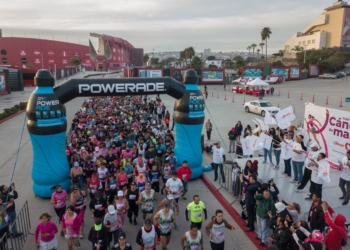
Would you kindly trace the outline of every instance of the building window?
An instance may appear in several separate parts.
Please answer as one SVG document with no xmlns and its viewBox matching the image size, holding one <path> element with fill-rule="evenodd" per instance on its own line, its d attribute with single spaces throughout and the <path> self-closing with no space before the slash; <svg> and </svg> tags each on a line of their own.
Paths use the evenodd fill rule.
<svg viewBox="0 0 350 250">
<path fill-rule="evenodd" d="M 314 38 L 312 41 L 313 45 L 315 42 Z"/>
<path fill-rule="evenodd" d="M 7 51 L 3 49 L 2 51 L 1 49 L 1 55 L 6 55 L 7 53 Z"/>
<path fill-rule="evenodd" d="M 306 43 L 306 41 L 303 41 L 303 45 L 307 44 Z"/>
<path fill-rule="evenodd" d="M 302 43 L 303 42 L 299 42 L 298 45 L 300 46 Z"/>
<path fill-rule="evenodd" d="M 22 64 L 26 64 L 27 63 L 27 59 L 25 58 L 21 58 L 21 60 Z"/>
<path fill-rule="evenodd" d="M 2 63 L 6 64 L 8 62 L 7 58 L 2 58 Z"/>
<path fill-rule="evenodd" d="M 311 42 L 312 41 L 308 40 L 308 44 L 311 44 Z"/>
</svg>

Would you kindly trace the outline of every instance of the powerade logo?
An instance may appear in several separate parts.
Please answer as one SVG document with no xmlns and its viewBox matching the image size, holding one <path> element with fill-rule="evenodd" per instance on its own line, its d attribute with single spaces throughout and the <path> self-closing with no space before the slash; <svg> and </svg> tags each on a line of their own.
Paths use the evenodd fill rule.
<svg viewBox="0 0 350 250">
<path fill-rule="evenodd" d="M 37 99 L 36 106 L 36 110 L 50 110 L 51 106 L 59 105 L 59 100 L 48 100 L 47 102 L 46 97 L 38 97 Z"/>
<path fill-rule="evenodd" d="M 91 93 L 95 94 L 106 93 L 126 93 L 143 91 L 144 92 L 159 92 L 166 91 L 165 87 L 163 82 L 159 82 L 157 83 L 117 83 L 95 84 L 79 84 L 79 93 Z"/>
</svg>

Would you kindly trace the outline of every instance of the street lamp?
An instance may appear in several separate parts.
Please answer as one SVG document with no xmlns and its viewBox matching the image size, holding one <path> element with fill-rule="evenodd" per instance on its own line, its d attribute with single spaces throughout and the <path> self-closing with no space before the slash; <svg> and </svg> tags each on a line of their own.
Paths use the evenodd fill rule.
<svg viewBox="0 0 350 250">
<path fill-rule="evenodd" d="M 305 63 L 306 57 L 306 53 L 307 45 L 305 45 L 303 46 L 304 52 L 304 65 Z"/>
</svg>

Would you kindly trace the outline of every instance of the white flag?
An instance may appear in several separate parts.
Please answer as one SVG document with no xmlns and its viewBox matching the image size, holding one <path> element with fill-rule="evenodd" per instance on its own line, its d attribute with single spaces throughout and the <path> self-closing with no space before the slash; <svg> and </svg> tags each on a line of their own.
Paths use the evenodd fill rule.
<svg viewBox="0 0 350 250">
<path fill-rule="evenodd" d="M 268 130 L 269 128 L 268 124 L 267 124 L 263 121 L 257 118 L 255 120 L 257 121 L 259 126 L 260 126 L 261 130 L 264 131 Z"/>
<path fill-rule="evenodd" d="M 248 139 L 240 139 L 242 145 L 243 155 L 251 155 L 255 152 L 252 150 L 251 149 L 250 144 L 250 140 Z"/>
<path fill-rule="evenodd" d="M 272 141 L 272 137 L 269 136 L 263 133 L 262 133 L 259 138 L 258 142 L 260 145 L 262 147 L 268 150 L 270 150 Z"/>
<path fill-rule="evenodd" d="M 330 183 L 330 166 L 328 162 L 325 159 L 318 162 L 318 177 L 324 180 L 324 182 L 329 183 Z"/>
<path fill-rule="evenodd" d="M 279 128 L 283 129 L 287 129 L 291 124 L 290 122 L 285 123 L 281 123 L 279 120 L 278 124 Z"/>
<path fill-rule="evenodd" d="M 265 115 L 264 120 L 265 123 L 269 125 L 273 125 L 277 124 L 277 122 L 275 118 L 273 117 L 271 113 L 267 112 Z"/>
<path fill-rule="evenodd" d="M 259 137 L 253 135 L 252 137 L 251 135 L 249 139 L 250 143 L 250 147 L 252 151 L 254 151 L 258 150 L 259 141 Z"/>
<path fill-rule="evenodd" d="M 279 143 L 281 144 L 281 158 L 285 160 L 290 159 L 292 157 L 293 153 L 293 147 L 292 147 L 289 145 L 283 142 Z"/>
<path fill-rule="evenodd" d="M 278 124 L 288 124 L 288 122 L 290 122 L 296 119 L 296 117 L 293 110 L 292 106 L 290 106 L 278 112 L 275 116 L 276 120 L 277 120 Z"/>
</svg>

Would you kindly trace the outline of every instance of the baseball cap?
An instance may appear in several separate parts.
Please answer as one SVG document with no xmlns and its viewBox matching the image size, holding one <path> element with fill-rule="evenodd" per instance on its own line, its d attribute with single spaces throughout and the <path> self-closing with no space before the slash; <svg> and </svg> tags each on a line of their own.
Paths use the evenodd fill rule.
<svg viewBox="0 0 350 250">
<path fill-rule="evenodd" d="M 152 225 L 152 222 L 150 218 L 146 218 L 144 222 L 144 224 L 149 226 Z"/>
<path fill-rule="evenodd" d="M 176 171 L 172 171 L 172 175 L 175 176 L 177 176 L 177 172 Z"/>
<path fill-rule="evenodd" d="M 114 164 L 118 164 L 118 160 L 114 160 L 113 162 Z"/>
<path fill-rule="evenodd" d="M 79 190 L 79 186 L 77 185 L 75 185 L 74 188 L 74 190 Z"/>
<path fill-rule="evenodd" d="M 121 191 L 118 191 L 118 198 L 120 196 L 124 196 L 123 191 L 119 190 Z"/>
<path fill-rule="evenodd" d="M 233 131 L 236 129 L 233 127 L 230 129 Z"/>
<path fill-rule="evenodd" d="M 108 208 L 108 212 L 111 214 L 115 214 L 116 211 L 113 205 L 109 205 Z"/>
<path fill-rule="evenodd" d="M 136 185 L 136 183 L 135 182 L 131 182 L 130 185 Z"/>
<path fill-rule="evenodd" d="M 74 162 L 74 167 L 77 166 L 79 166 L 79 162 Z"/>
<path fill-rule="evenodd" d="M 99 147 L 95 147 L 95 151 L 99 151 L 100 150 Z"/>
<path fill-rule="evenodd" d="M 119 233 L 118 239 L 126 239 L 126 235 L 124 231 L 123 231 Z"/>
<path fill-rule="evenodd" d="M 83 145 L 81 148 L 82 151 L 85 151 L 85 147 Z"/>
<path fill-rule="evenodd" d="M 96 198 L 100 198 L 101 197 L 101 193 L 100 192 L 96 192 L 95 195 Z"/>
<path fill-rule="evenodd" d="M 97 219 L 94 225 L 94 227 L 96 231 L 100 231 L 102 227 L 102 223 L 101 219 Z"/>
<path fill-rule="evenodd" d="M 175 198 L 171 195 L 169 195 L 166 197 L 170 200 L 173 200 Z"/>
</svg>

